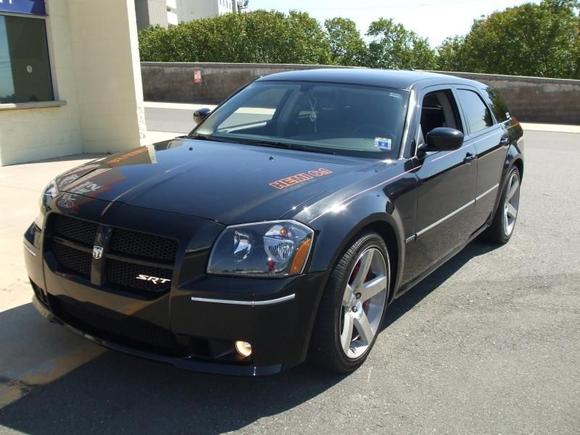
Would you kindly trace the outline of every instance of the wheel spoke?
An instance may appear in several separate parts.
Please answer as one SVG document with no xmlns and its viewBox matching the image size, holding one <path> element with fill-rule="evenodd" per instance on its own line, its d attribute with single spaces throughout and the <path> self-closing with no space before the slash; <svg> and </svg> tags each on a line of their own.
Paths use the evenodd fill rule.
<svg viewBox="0 0 580 435">
<path fill-rule="evenodd" d="M 375 278 L 363 284 L 359 290 L 361 294 L 361 301 L 364 302 L 370 299 L 386 289 L 387 281 L 386 276 L 382 275 Z"/>
<path fill-rule="evenodd" d="M 349 304 L 351 300 L 351 297 L 353 293 L 353 289 L 351 285 L 347 284 L 345 291 L 343 295 L 342 305 L 346 308 Z"/>
<path fill-rule="evenodd" d="M 340 340 L 343 351 L 348 354 L 352 340 L 354 323 L 353 313 L 349 310 L 345 310 L 343 321 L 343 328 L 342 332 L 340 336 Z"/>
<path fill-rule="evenodd" d="M 506 230 L 507 231 L 509 227 L 509 220 L 507 210 L 503 213 L 504 225 L 504 227 Z"/>
<path fill-rule="evenodd" d="M 518 178 L 514 177 L 507 194 L 507 199 L 510 200 L 511 200 L 516 193 L 518 188 L 519 188 L 519 182 Z"/>
<path fill-rule="evenodd" d="M 360 266 L 354 279 L 351 285 L 355 291 L 360 289 L 366 278 L 369 272 L 372 262 L 374 254 L 374 251 L 370 250 L 363 254 L 360 260 Z"/>
<path fill-rule="evenodd" d="M 508 203 L 507 206 L 507 213 L 509 217 L 514 218 L 517 216 L 517 209 L 510 203 Z"/>
<path fill-rule="evenodd" d="M 359 334 L 362 341 L 366 344 L 370 344 L 372 340 L 374 335 L 371 328 L 368 318 L 366 314 L 363 310 L 360 310 L 358 314 L 354 318 L 354 324 Z"/>
<path fill-rule="evenodd" d="M 368 352 L 377 330 L 384 311 L 384 307 L 386 303 L 389 270 L 387 265 L 388 260 L 378 246 L 370 246 L 359 254 L 345 287 L 341 302 L 340 333 L 338 338 L 343 352 L 350 359 L 356 359 Z"/>
</svg>

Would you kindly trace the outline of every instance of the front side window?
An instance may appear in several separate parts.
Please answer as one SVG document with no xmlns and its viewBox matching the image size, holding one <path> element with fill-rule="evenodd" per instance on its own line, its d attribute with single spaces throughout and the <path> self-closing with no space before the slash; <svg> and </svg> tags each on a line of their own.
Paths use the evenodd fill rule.
<svg viewBox="0 0 580 435">
<path fill-rule="evenodd" d="M 470 90 L 460 89 L 458 92 L 460 103 L 462 107 L 465 120 L 471 134 L 474 134 L 485 129 L 493 125 L 491 113 L 479 95 L 475 92 Z"/>
<path fill-rule="evenodd" d="M 44 19 L 4 15 L 0 15 L 0 103 L 17 103 L 43 101 L 50 101 L 54 99 L 51 78 L 45 23 Z"/>
<path fill-rule="evenodd" d="M 448 90 L 441 90 L 429 93 L 425 96 L 422 103 L 420 124 L 422 137 L 426 137 L 429 132 L 435 128 L 442 127 L 447 127 L 462 130 L 462 127 L 458 119 L 457 108 L 452 92 L 449 88 Z"/>
<path fill-rule="evenodd" d="M 355 85 L 302 82 L 261 81 L 252 84 L 229 100 L 208 117 L 192 134 L 253 144 L 292 147 L 310 151 L 330 152 L 364 157 L 393 158 L 397 155 L 403 131 L 408 99 L 408 94 L 403 91 Z"/>
</svg>

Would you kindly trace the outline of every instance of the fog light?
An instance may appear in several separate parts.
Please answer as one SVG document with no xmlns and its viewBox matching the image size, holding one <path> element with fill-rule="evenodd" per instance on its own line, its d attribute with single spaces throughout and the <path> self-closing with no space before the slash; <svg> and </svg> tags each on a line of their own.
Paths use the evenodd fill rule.
<svg viewBox="0 0 580 435">
<path fill-rule="evenodd" d="M 243 341 L 236 341 L 235 344 L 235 348 L 237 353 L 241 356 L 245 358 L 249 357 L 252 353 L 252 347 L 250 343 Z"/>
</svg>

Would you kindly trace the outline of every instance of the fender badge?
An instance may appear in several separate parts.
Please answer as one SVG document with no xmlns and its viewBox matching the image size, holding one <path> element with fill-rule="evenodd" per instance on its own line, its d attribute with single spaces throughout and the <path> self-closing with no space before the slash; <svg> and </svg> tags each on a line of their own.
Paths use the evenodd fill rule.
<svg viewBox="0 0 580 435">
<path fill-rule="evenodd" d="M 326 176 L 332 174 L 331 170 L 324 168 L 318 168 L 320 169 L 311 170 L 293 175 L 285 178 L 274 181 L 269 184 L 270 186 L 280 190 L 288 188 L 294 185 L 303 183 L 311 180 L 315 178 Z"/>
</svg>

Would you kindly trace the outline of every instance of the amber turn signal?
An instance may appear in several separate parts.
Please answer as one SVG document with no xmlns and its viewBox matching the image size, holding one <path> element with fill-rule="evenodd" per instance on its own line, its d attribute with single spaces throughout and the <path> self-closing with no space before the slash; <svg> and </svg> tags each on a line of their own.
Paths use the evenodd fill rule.
<svg viewBox="0 0 580 435">
<path fill-rule="evenodd" d="M 298 248 L 291 265 L 290 272 L 291 275 L 301 273 L 303 269 L 309 253 L 312 242 L 312 238 L 307 238 L 309 239 L 304 240 L 300 247 Z"/>
</svg>

